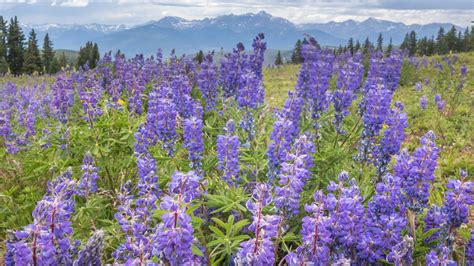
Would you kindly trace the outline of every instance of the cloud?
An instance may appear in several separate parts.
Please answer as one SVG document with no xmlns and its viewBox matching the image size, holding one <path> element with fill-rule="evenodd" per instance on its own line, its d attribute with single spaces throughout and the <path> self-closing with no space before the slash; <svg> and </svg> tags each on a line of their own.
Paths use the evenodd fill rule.
<svg viewBox="0 0 474 266">
<path fill-rule="evenodd" d="M 17 15 L 23 23 L 94 23 L 135 25 L 144 23 L 151 20 L 157 20 L 165 16 L 178 16 L 188 19 L 201 19 L 205 17 L 213 17 L 232 13 L 239 14 L 264 10 L 273 15 L 285 18 L 295 23 L 302 23 L 336 21 L 343 21 L 349 19 L 361 21 L 370 17 L 413 24 L 424 24 L 434 22 L 449 22 L 464 26 L 470 25 L 474 8 L 474 1 L 470 0 L 420 0 L 416 1 L 402 0 L 296 0 L 198 0 L 74 0 L 38 1 L 33 4 L 26 4 L 26 0 L 0 0 L 0 10 L 5 17 Z"/>
<path fill-rule="evenodd" d="M 58 2 L 60 6 L 69 7 L 85 7 L 90 4 L 88 0 L 66 0 L 64 1 L 53 1 L 51 4 L 51 6 L 54 6 L 58 4 Z"/>
</svg>

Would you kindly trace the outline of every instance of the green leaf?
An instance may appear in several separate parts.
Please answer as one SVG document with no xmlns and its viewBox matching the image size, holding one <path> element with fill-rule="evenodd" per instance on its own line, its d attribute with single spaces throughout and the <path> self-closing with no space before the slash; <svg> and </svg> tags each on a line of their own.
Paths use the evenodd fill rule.
<svg viewBox="0 0 474 266">
<path fill-rule="evenodd" d="M 192 253 L 199 256 L 203 257 L 204 255 L 204 254 L 197 246 L 193 244 L 191 248 L 192 248 Z"/>
</svg>

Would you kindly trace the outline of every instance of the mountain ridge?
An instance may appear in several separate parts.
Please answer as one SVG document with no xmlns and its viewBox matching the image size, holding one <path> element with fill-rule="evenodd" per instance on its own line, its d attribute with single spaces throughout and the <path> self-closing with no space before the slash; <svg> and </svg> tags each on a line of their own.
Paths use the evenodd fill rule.
<svg viewBox="0 0 474 266">
<path fill-rule="evenodd" d="M 172 49 L 176 49 L 177 53 L 194 53 L 200 50 L 231 50 L 239 41 L 250 47 L 252 38 L 259 32 L 264 32 L 266 36 L 268 47 L 279 50 L 292 50 L 297 39 L 301 39 L 307 34 L 314 36 L 320 44 L 327 46 L 334 46 L 345 45 L 350 37 L 363 42 L 367 37 L 374 43 L 379 33 L 383 35 L 385 45 L 391 37 L 394 45 L 401 43 L 406 33 L 414 30 L 419 37 L 428 37 L 435 36 L 441 25 L 446 31 L 454 25 L 459 31 L 463 28 L 450 23 L 413 24 L 409 25 L 399 22 L 377 19 L 371 17 L 363 21 L 356 21 L 352 19 L 340 22 L 310 23 L 296 24 L 284 18 L 274 16 L 264 11 L 256 13 L 247 13 L 239 15 L 231 14 L 208 18 L 189 20 L 175 16 L 167 16 L 160 19 L 133 26 L 127 26 L 122 24 L 112 25 L 94 23 L 81 25 L 77 24 L 56 24 L 24 25 L 25 32 L 34 27 L 41 39 L 47 31 L 57 49 L 77 49 L 87 41 L 97 42 L 102 52 L 119 49 L 130 56 L 140 52 L 146 55 L 155 54 L 158 48 L 162 48 L 165 55 Z"/>
</svg>

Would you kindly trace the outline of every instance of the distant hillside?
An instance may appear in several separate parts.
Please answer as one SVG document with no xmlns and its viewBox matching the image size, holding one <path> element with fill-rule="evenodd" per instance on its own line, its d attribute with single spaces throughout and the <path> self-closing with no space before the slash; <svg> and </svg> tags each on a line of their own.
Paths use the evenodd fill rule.
<svg viewBox="0 0 474 266">
<path fill-rule="evenodd" d="M 67 63 L 71 65 L 76 63 L 79 55 L 79 53 L 78 51 L 63 49 L 56 49 L 55 52 L 55 58 L 59 60 L 59 58 L 63 52 L 65 54 Z"/>
</svg>

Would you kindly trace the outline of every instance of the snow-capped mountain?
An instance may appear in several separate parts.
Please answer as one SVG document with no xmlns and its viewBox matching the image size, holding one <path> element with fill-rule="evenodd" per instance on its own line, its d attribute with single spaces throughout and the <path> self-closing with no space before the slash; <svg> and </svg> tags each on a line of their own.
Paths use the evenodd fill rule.
<svg viewBox="0 0 474 266">
<path fill-rule="evenodd" d="M 24 25 L 25 33 L 34 26 L 40 39 L 48 32 L 56 48 L 71 49 L 76 50 L 87 41 L 97 42 L 102 52 L 119 49 L 129 55 L 140 53 L 147 55 L 153 54 L 161 47 L 166 54 L 174 47 L 178 53 L 194 53 L 199 50 L 229 51 L 239 42 L 243 42 L 245 46 L 250 48 L 251 41 L 258 32 L 265 32 L 268 49 L 291 50 L 297 39 L 302 39 L 307 34 L 316 38 L 320 44 L 331 46 L 345 45 L 350 37 L 363 42 L 368 36 L 371 41 L 375 42 L 379 33 L 383 35 L 385 45 L 391 37 L 394 45 L 401 43 L 406 33 L 412 30 L 417 32 L 418 37 L 429 36 L 435 36 L 441 25 L 447 31 L 454 25 L 436 23 L 421 25 L 415 24 L 411 25 L 372 18 L 360 22 L 352 20 L 342 22 L 312 23 L 297 25 L 283 18 L 273 16 L 261 10 L 261 12 L 238 15 L 233 14 L 197 20 L 188 20 L 178 17 L 168 16 L 156 21 L 152 21 L 131 27 L 120 25 L 89 24 L 85 25 L 72 24 L 66 25 L 55 24 L 35 25 Z M 462 29 L 456 26 L 458 30 Z"/>
<path fill-rule="evenodd" d="M 22 28 L 26 36 L 34 28 L 36 32 L 41 45 L 45 34 L 48 33 L 53 43 L 55 48 L 77 50 L 89 40 L 93 40 L 112 33 L 125 30 L 130 28 L 122 24 L 114 25 L 98 24 L 94 23 L 94 24 L 41 24 L 36 25 L 30 24 L 22 25 Z"/>
</svg>

